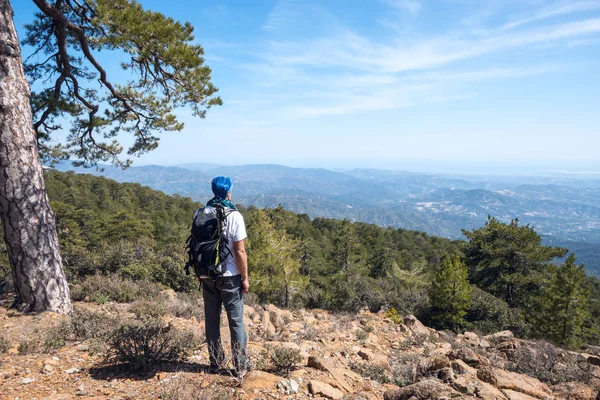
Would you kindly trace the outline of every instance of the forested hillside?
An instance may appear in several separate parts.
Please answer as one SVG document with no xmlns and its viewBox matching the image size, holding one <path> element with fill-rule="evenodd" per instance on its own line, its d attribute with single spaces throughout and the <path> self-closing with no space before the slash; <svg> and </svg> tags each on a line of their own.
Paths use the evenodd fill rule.
<svg viewBox="0 0 600 400">
<path fill-rule="evenodd" d="M 542 246 L 540 236 L 531 228 L 514 221 L 508 225 L 491 218 L 483 228 L 463 232 L 469 241 L 453 241 L 410 230 L 379 227 L 371 224 L 321 218 L 312 219 L 305 214 L 296 214 L 281 207 L 265 209 L 239 207 L 247 223 L 249 235 L 248 246 L 252 293 L 260 302 L 271 302 L 282 306 L 354 311 L 368 306 L 373 311 L 385 308 L 413 314 L 435 327 L 455 330 L 472 329 L 485 333 L 509 328 L 520 336 L 546 338 L 570 347 L 598 342 L 597 327 L 600 316 L 600 281 L 586 276 L 573 256 L 557 268 L 555 258 L 566 256 L 566 249 Z M 107 301 L 88 297 L 85 281 L 93 275 L 118 275 L 121 279 L 153 281 L 183 292 L 197 290 L 195 279 L 184 274 L 185 244 L 193 212 L 201 205 L 188 198 L 165 194 L 137 184 L 121 183 L 90 175 L 49 171 L 46 176 L 48 191 L 56 217 L 65 268 L 75 295 L 89 300 Z M 9 271 L 5 253 L 1 263 L 5 276 Z M 569 325 L 568 333 L 559 329 Z"/>
</svg>

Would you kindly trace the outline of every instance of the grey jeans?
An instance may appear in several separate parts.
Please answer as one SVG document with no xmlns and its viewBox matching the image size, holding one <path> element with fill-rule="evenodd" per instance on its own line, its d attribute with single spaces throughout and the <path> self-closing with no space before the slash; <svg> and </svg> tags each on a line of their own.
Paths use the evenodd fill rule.
<svg viewBox="0 0 600 400">
<path fill-rule="evenodd" d="M 220 336 L 220 320 L 222 305 L 224 306 L 227 314 L 231 338 L 231 343 L 234 365 L 236 369 L 245 367 L 247 363 L 247 357 L 246 353 L 247 339 L 243 318 L 244 312 L 244 303 L 241 284 L 241 275 L 227 277 L 207 278 L 201 279 L 202 284 L 205 315 L 205 329 L 211 367 L 223 366 L 225 358 Z"/>
</svg>

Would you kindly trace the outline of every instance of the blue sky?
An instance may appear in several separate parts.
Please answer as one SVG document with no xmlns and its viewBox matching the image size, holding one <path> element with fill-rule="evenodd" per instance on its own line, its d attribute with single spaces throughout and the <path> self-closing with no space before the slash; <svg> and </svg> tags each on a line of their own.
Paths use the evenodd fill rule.
<svg viewBox="0 0 600 400">
<path fill-rule="evenodd" d="M 600 171 L 600 0 L 547 1 L 543 0 L 343 0 L 216 1 L 180 0 L 162 1 L 144 0 L 141 5 L 195 25 L 197 41 L 205 47 L 207 62 L 225 105 L 210 110 L 205 120 L 193 119 L 185 109 L 178 113 L 186 124 L 183 132 L 163 134 L 158 150 L 135 160 L 135 164 L 175 164 L 187 162 L 209 162 L 225 164 L 270 163 L 309 167 L 370 167 L 445 172 L 536 172 L 556 170 Z M 18 28 L 30 19 L 35 6 L 28 0 L 12 0 Z M 115 80 L 126 80 L 118 69 L 116 56 L 101 56 Z"/>
</svg>

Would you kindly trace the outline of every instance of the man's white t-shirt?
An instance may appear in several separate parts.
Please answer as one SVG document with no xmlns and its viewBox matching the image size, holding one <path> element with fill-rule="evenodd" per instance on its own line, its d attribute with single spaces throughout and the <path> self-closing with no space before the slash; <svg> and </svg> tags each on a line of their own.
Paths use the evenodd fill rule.
<svg viewBox="0 0 600 400">
<path fill-rule="evenodd" d="M 233 243 L 246 239 L 247 235 L 243 217 L 239 211 L 235 210 L 230 212 L 226 218 L 226 223 L 224 229 L 224 234 L 227 241 L 227 248 L 231 251 L 232 255 L 226 258 L 226 272 L 224 272 L 222 276 L 234 276 L 240 274 L 235 257 L 235 251 L 234 253 Z M 204 214 L 216 214 L 216 209 L 207 205 L 204 209 Z"/>
</svg>

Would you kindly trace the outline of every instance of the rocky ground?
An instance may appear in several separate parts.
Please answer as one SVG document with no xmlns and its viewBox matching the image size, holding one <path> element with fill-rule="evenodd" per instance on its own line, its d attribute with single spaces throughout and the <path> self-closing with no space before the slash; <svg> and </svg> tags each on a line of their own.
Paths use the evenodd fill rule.
<svg viewBox="0 0 600 400">
<path fill-rule="evenodd" d="M 26 314 L 0 307 L 0 327 L 6 343 L 0 366 L 0 399 L 243 399 L 295 399 L 316 398 L 339 399 L 426 399 L 477 398 L 493 400 L 564 399 L 595 399 L 600 387 L 600 358 L 591 354 L 566 352 L 548 345 L 516 339 L 509 330 L 483 337 L 471 332 L 456 335 L 427 328 L 412 316 L 394 318 L 384 313 L 372 314 L 366 310 L 356 315 L 332 314 L 322 310 L 283 310 L 270 306 L 246 306 L 245 317 L 250 339 L 249 350 L 255 369 L 238 379 L 225 372 L 210 375 L 206 370 L 208 360 L 204 343 L 183 362 L 162 364 L 146 372 L 136 372 L 125 366 L 106 364 L 102 347 L 93 341 L 69 342 L 57 349 L 45 349 L 41 338 L 67 318 L 52 313 Z M 275 369 L 264 362 L 266 348 L 286 348 L 301 357 L 289 372 Z M 77 303 L 76 308 L 118 315 L 129 314 L 131 305 L 109 303 L 105 304 Z M 165 319 L 175 325 L 203 333 L 203 322 L 195 318 L 178 318 L 168 314 Z M 167 301 L 175 301 L 177 296 L 169 291 L 163 294 Z M 223 335 L 227 341 L 227 331 L 224 327 Z"/>
</svg>

